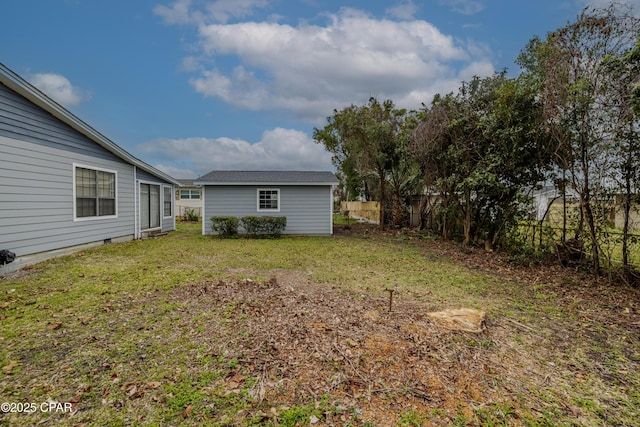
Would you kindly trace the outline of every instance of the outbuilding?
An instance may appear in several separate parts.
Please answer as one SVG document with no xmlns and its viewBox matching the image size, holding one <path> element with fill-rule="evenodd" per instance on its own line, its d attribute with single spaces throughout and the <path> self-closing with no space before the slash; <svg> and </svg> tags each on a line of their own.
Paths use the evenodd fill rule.
<svg viewBox="0 0 640 427">
<path fill-rule="evenodd" d="M 203 219 L 203 234 L 214 234 L 209 219 L 214 216 L 285 216 L 287 220 L 284 234 L 309 235 L 331 235 L 333 231 L 333 187 L 338 184 L 337 176 L 327 171 L 213 171 L 196 179 L 193 183 L 203 187 L 202 205 Z"/>
<path fill-rule="evenodd" d="M 174 188 L 180 184 L 175 179 L 138 159 L 47 96 L 4 65 L 0 64 L 0 211 L 0 251 L 16 255 L 10 264 L 0 265 L 0 275 L 32 263 L 93 245 L 144 237 L 149 234 L 166 232 L 175 229 Z"/>
</svg>

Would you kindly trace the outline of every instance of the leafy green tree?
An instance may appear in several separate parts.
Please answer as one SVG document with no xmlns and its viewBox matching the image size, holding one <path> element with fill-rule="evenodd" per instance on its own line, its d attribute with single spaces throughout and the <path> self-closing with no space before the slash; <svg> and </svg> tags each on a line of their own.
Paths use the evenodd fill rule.
<svg viewBox="0 0 640 427">
<path fill-rule="evenodd" d="M 424 183 L 427 198 L 434 199 L 436 196 L 439 200 L 439 209 L 432 207 L 438 230 L 444 239 L 448 240 L 453 237 L 455 225 L 455 209 L 458 207 L 456 189 L 460 181 L 458 170 L 459 165 L 455 157 L 456 147 L 454 141 L 455 134 L 452 130 L 452 123 L 459 114 L 457 101 L 452 93 L 445 96 L 436 95 L 430 108 L 425 107 L 420 121 L 413 132 L 409 146 L 412 162 L 419 166 Z"/>
<path fill-rule="evenodd" d="M 551 153 L 546 134 L 540 128 L 542 117 L 542 108 L 536 92 L 526 79 L 502 79 L 495 89 L 495 96 L 491 110 L 485 117 L 485 130 L 487 145 L 477 169 L 484 178 L 481 189 L 486 199 L 482 226 L 486 231 L 486 242 L 493 248 L 511 227 L 516 226 L 524 214 L 523 210 L 525 192 L 542 182 L 551 163 Z"/>
<path fill-rule="evenodd" d="M 341 184 L 346 190 L 348 200 L 354 200 L 363 195 L 364 191 L 363 177 L 357 161 L 358 149 L 350 128 L 350 124 L 353 119 L 354 111 L 355 107 L 352 106 L 340 111 L 334 109 L 334 114 L 327 118 L 327 125 L 321 129 L 314 128 L 313 138 L 316 142 L 322 143 L 325 147 L 332 155 L 332 162 L 336 167 L 338 171 L 338 175 L 341 179 Z"/>
<path fill-rule="evenodd" d="M 463 82 L 456 97 L 459 114 L 452 122 L 450 127 L 454 136 L 455 150 L 451 152 L 458 166 L 459 182 L 455 190 L 463 196 L 458 200 L 464 216 L 464 237 L 463 244 L 468 245 L 476 241 L 481 230 L 479 222 L 486 199 L 484 196 L 491 181 L 495 182 L 495 176 L 492 172 L 492 166 L 491 153 L 488 149 L 489 141 L 485 132 L 486 124 L 485 118 L 491 110 L 495 95 L 495 90 L 503 76 L 496 76 L 484 79 L 475 76 L 470 82 Z"/>
<path fill-rule="evenodd" d="M 463 243 L 467 245 L 484 241 L 487 248 L 492 248 L 499 242 L 511 225 L 516 223 L 520 213 L 523 189 L 537 184 L 541 179 L 544 168 L 549 162 L 540 136 L 539 127 L 541 112 L 535 91 L 522 80 L 508 80 L 504 72 L 492 76 L 463 83 L 458 93 L 435 98 L 431 108 L 425 109 L 421 123 L 415 130 L 412 141 L 412 151 L 416 162 L 422 166 L 426 186 L 433 193 L 439 194 L 442 213 L 442 237 L 449 238 L 452 219 L 456 217 L 453 202 L 462 214 Z"/>
<path fill-rule="evenodd" d="M 374 186 L 380 206 L 380 226 L 385 227 L 385 213 L 387 205 L 389 182 L 393 174 L 398 174 L 402 165 L 406 161 L 404 142 L 405 127 L 413 122 L 406 119 L 411 114 L 403 109 L 396 109 L 392 100 L 387 100 L 382 103 L 372 97 L 366 105 L 360 106 L 352 105 L 339 111 L 335 109 L 333 116 L 328 117 L 326 126 L 321 129 L 315 128 L 313 137 L 316 142 L 323 144 L 332 155 L 334 164 L 344 177 L 350 191 Z"/>
</svg>

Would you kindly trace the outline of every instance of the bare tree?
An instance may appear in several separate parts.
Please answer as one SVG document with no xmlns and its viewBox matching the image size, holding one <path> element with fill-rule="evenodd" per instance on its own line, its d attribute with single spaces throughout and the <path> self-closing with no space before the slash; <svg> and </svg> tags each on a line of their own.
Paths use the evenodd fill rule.
<svg viewBox="0 0 640 427">
<path fill-rule="evenodd" d="M 528 73 L 536 76 L 544 106 L 545 125 L 556 144 L 555 155 L 558 169 L 567 173 L 570 185 L 579 197 L 581 215 L 584 219 L 591 247 L 592 272 L 599 276 L 601 267 L 598 234 L 603 224 L 599 223 L 596 205 L 599 198 L 598 190 L 608 187 L 597 174 L 608 166 L 615 127 L 607 110 L 612 94 L 610 87 L 610 75 L 606 66 L 608 57 L 620 57 L 634 45 L 638 35 L 638 20 L 619 4 L 615 3 L 604 9 L 585 8 L 575 21 L 549 34 L 545 40 L 533 39 L 519 60 Z"/>
</svg>

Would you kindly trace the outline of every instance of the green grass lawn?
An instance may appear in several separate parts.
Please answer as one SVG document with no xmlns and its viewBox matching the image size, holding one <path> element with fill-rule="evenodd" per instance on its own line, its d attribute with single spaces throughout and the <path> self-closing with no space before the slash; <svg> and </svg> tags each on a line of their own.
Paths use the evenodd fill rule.
<svg viewBox="0 0 640 427">
<path fill-rule="evenodd" d="M 201 224 L 179 224 L 178 231 L 160 238 L 108 245 L 49 261 L 0 280 L 0 402 L 14 402 L 14 412 L 0 414 L 1 425 L 288 425 L 534 425 L 634 425 L 640 417 L 640 307 L 637 291 L 581 283 L 581 278 L 558 269 L 516 270 L 500 262 L 497 256 L 478 254 L 468 263 L 463 253 L 412 236 L 368 234 L 348 236 L 226 240 L 200 235 Z M 427 321 L 425 312 L 458 307 L 478 308 L 488 312 L 487 330 L 481 334 L 446 331 Z M 70 404 L 73 411 L 40 410 L 43 402 Z M 393 311 L 387 314 L 387 289 L 399 288 Z M 35 413 L 16 413 L 18 403 L 37 404 Z"/>
</svg>

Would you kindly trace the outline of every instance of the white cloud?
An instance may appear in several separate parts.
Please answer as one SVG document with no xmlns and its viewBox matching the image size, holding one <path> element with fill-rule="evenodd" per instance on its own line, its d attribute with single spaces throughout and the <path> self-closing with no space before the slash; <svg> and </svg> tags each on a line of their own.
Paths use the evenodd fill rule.
<svg viewBox="0 0 640 427">
<path fill-rule="evenodd" d="M 260 110 L 268 100 L 268 94 L 264 84 L 254 77 L 253 73 L 247 71 L 242 67 L 236 67 L 231 76 L 227 77 L 216 69 L 210 71 L 204 70 L 202 78 L 191 79 L 190 82 L 197 92 L 204 94 L 206 96 L 218 97 L 226 102 L 251 110 Z"/>
<path fill-rule="evenodd" d="M 211 18 L 216 22 L 226 23 L 232 18 L 241 18 L 252 15 L 255 8 L 264 8 L 268 6 L 268 2 L 265 0 L 218 0 L 207 5 L 206 8 Z"/>
<path fill-rule="evenodd" d="M 183 71 L 188 72 L 193 72 L 197 71 L 201 69 L 200 61 L 198 57 L 192 56 L 188 56 L 183 59 L 180 69 Z"/>
<path fill-rule="evenodd" d="M 386 11 L 387 14 L 393 17 L 403 20 L 410 20 L 414 19 L 415 15 L 418 11 L 418 7 L 416 5 L 413 1 L 409 0 L 392 7 L 388 8 Z"/>
<path fill-rule="evenodd" d="M 442 5 L 449 6 L 454 12 L 466 15 L 472 15 L 478 13 L 484 9 L 484 2 L 477 0 L 439 0 L 439 4 Z"/>
<path fill-rule="evenodd" d="M 215 58 L 220 56 L 237 58 L 237 64 L 226 70 L 218 60 L 217 68 L 202 71 L 200 75 L 189 80 L 196 91 L 206 96 L 217 97 L 232 105 L 253 110 L 287 110 L 302 118 L 318 123 L 335 109 L 376 96 L 380 98 L 413 100 L 413 104 L 400 106 L 414 108 L 430 99 L 417 99 L 416 94 L 443 93 L 442 87 L 458 86 L 461 79 L 458 69 L 484 69 L 489 62 L 486 57 L 490 52 L 482 51 L 472 44 L 468 46 L 441 32 L 433 25 L 422 20 L 398 21 L 373 18 L 361 11 L 346 8 L 330 17 L 330 22 L 325 26 L 301 24 L 294 26 L 272 22 L 251 22 L 203 25 L 199 27 L 203 55 Z"/>
<path fill-rule="evenodd" d="M 218 97 L 228 102 L 231 100 L 231 88 L 232 84 L 231 80 L 215 69 L 210 71 L 203 71 L 203 77 L 198 79 L 192 79 L 190 82 L 196 90 L 197 92 L 202 93 L 206 96 L 211 96 Z"/>
<path fill-rule="evenodd" d="M 192 179 L 200 175 L 190 169 L 186 168 L 181 168 L 173 166 L 166 165 L 160 164 L 156 164 L 158 165 L 154 165 L 155 168 L 177 179 Z"/>
<path fill-rule="evenodd" d="M 153 9 L 154 13 L 162 17 L 167 24 L 185 24 L 195 22 L 197 21 L 190 11 L 192 0 L 178 0 L 170 7 L 162 5 L 158 5 Z"/>
<path fill-rule="evenodd" d="M 73 86 L 67 78 L 61 75 L 53 73 L 37 73 L 30 76 L 30 82 L 47 95 L 65 107 L 75 106 L 86 100 L 91 98 L 91 94 Z"/>
<path fill-rule="evenodd" d="M 482 62 L 476 62 L 464 68 L 460 73 L 461 78 L 460 83 L 463 81 L 470 81 L 474 76 L 480 77 L 487 76 L 493 73 L 494 69 L 492 64 L 488 61 L 484 61 Z"/>
<path fill-rule="evenodd" d="M 190 50 L 180 66 L 183 71 L 191 74 L 190 85 L 203 96 L 218 99 L 233 107 L 256 111 L 283 112 L 321 127 L 334 109 L 364 103 L 372 96 L 382 99 L 392 99 L 399 108 L 420 108 L 422 103 L 428 104 L 436 93 L 444 94 L 458 89 L 462 81 L 493 74 L 490 49 L 481 44 L 457 39 L 442 32 L 431 23 L 415 18 L 419 6 L 412 0 L 397 0 L 385 11 L 387 18 L 377 18 L 361 10 L 342 7 L 337 13 L 319 15 L 327 19 L 321 24 L 301 20 L 296 24 L 287 24 L 277 16 L 259 21 L 244 19 L 260 8 L 268 8 L 267 0 L 221 0 L 207 3 L 203 0 L 177 0 L 169 6 L 158 6 L 153 10 L 169 24 L 191 24 L 197 29 L 199 50 Z M 296 130 L 278 128 L 263 132 L 259 141 L 247 141 L 222 137 L 210 138 L 156 139 L 137 147 L 161 169 L 171 175 L 185 178 L 198 176 L 215 169 L 238 170 L 332 170 L 331 157 L 322 145 L 315 144 L 309 135 Z M 474 13 L 482 9 L 482 3 L 476 0 L 457 1 L 452 4 L 457 11 Z"/>
<path fill-rule="evenodd" d="M 176 177 L 190 178 L 202 175 L 212 170 L 332 170 L 331 157 L 322 145 L 316 144 L 305 132 L 289 129 L 278 128 L 264 132 L 260 141 L 252 143 L 242 140 L 227 138 L 202 138 L 198 137 L 179 139 L 158 139 L 139 145 L 138 150 L 153 158 L 160 158 L 158 168 Z M 166 167 L 161 164 L 170 160 L 181 167 Z M 193 175 L 183 175 L 189 172 Z"/>
<path fill-rule="evenodd" d="M 192 23 L 203 24 L 209 22 L 225 23 L 234 18 L 244 18 L 253 14 L 255 9 L 268 7 L 268 0 L 220 0 L 205 2 L 196 0 L 197 5 L 194 5 L 193 0 L 176 0 L 171 6 L 159 5 L 155 6 L 153 10 L 155 14 L 160 15 L 167 24 L 187 24 Z M 201 6 L 202 10 L 196 8 L 196 6 Z"/>
</svg>

